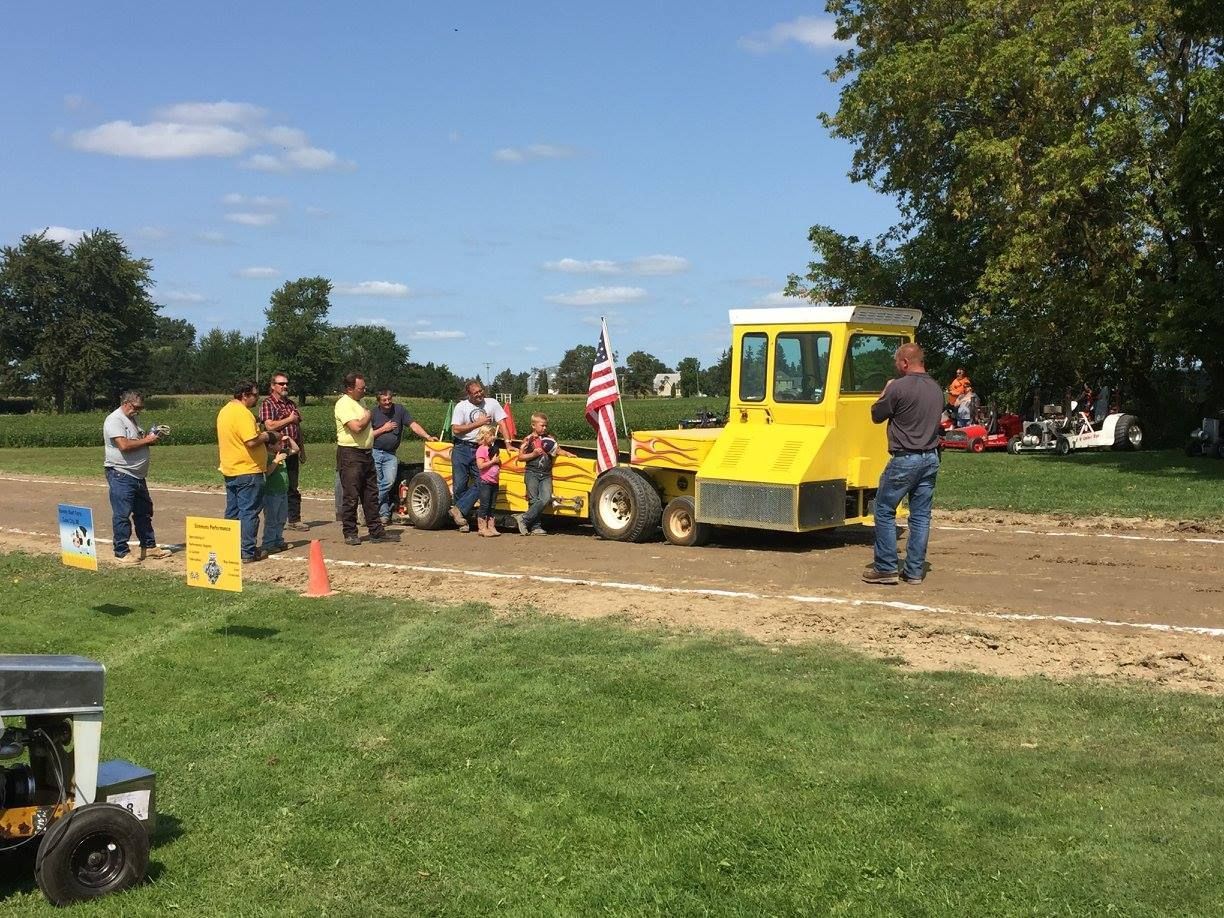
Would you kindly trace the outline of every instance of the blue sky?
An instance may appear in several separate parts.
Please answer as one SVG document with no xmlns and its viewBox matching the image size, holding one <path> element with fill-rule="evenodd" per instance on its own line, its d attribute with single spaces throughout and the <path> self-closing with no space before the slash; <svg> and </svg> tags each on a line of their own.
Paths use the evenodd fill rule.
<svg viewBox="0 0 1224 918">
<path fill-rule="evenodd" d="M 0 97 L 0 242 L 47 227 L 63 239 L 96 227 L 113 229 L 154 266 L 155 296 L 167 315 L 189 319 L 201 334 L 214 327 L 258 331 L 270 292 L 287 279 L 319 274 L 334 281 L 332 322 L 380 322 L 395 330 L 417 361 L 445 362 L 459 374 L 552 365 L 574 344 L 594 344 L 601 313 L 620 356 L 644 348 L 671 365 L 687 355 L 711 362 L 728 343 L 727 309 L 774 303 L 788 273 L 802 270 L 812 256 L 805 233 L 817 221 L 862 236 L 878 234 L 895 220 L 893 203 L 846 179 L 852 149 L 829 138 L 816 116 L 836 107 L 836 89 L 824 75 L 838 51 L 820 3 L 527 3 L 69 3 L 8 6 L 0 64 L 9 92 Z"/>
</svg>

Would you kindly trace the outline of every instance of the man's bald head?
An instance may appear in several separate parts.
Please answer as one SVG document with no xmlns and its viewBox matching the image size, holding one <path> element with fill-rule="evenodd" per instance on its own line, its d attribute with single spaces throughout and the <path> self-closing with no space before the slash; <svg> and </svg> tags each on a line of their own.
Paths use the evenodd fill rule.
<svg viewBox="0 0 1224 918">
<path fill-rule="evenodd" d="M 923 348 L 916 343 L 906 343 L 899 347 L 895 353 L 894 359 L 897 370 L 902 373 L 920 373 L 925 372 L 925 354 Z"/>
</svg>

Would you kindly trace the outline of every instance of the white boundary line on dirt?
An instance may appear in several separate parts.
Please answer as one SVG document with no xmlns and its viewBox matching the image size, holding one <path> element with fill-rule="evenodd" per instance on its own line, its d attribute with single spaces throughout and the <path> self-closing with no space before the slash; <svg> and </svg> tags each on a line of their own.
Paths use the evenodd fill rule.
<svg viewBox="0 0 1224 918">
<path fill-rule="evenodd" d="M 1029 613 L 998 613 L 951 609 L 897 601 L 856 599 L 830 596 L 814 596 L 790 594 L 776 595 L 705 588 L 677 588 L 638 583 L 498 572 L 379 562 L 359 562 L 340 559 L 325 559 L 326 564 L 344 567 L 370 568 L 418 573 L 432 573 L 622 590 L 669 595 L 699 595 L 751 600 L 781 599 L 810 604 L 842 605 L 854 607 L 879 607 L 893 610 L 940 615 L 982 618 L 1006 621 L 1047 621 L 1068 624 L 1110 627 L 1195 635 L 1219 638 L 1224 636 L 1224 628 L 1174 625 L 1149 622 L 1131 622 L 1076 616 Z M 308 558 L 275 556 L 278 562 L 306 563 Z"/>
<path fill-rule="evenodd" d="M 0 481 L 70 485 L 81 485 L 97 488 L 108 488 L 108 484 L 81 479 L 47 479 L 0 475 Z M 224 487 L 220 485 L 214 490 L 200 490 L 181 487 L 149 487 L 149 492 L 168 493 L 180 493 L 209 496 L 225 496 Z M 334 498 L 325 498 L 303 495 L 301 499 L 329 503 L 334 503 Z"/>
<path fill-rule="evenodd" d="M 1042 531 L 1026 529 L 1004 529 L 984 527 L 937 524 L 931 528 L 941 531 L 995 533 L 1007 535 L 1029 535 L 1055 537 L 1099 538 L 1121 540 L 1172 543 L 1194 543 L 1216 545 L 1224 545 L 1224 538 L 1169 536 L 1153 536 L 1086 531 Z M 98 488 L 107 488 L 107 484 L 80 479 L 46 479 L 0 475 L 0 481 L 48 484 L 82 485 Z M 209 496 L 223 495 L 224 491 L 219 486 L 217 490 L 200 490 L 177 487 L 149 487 L 150 492 L 169 493 L 180 493 Z M 325 503 L 334 503 L 334 498 L 327 498 L 302 495 L 302 499 Z"/>
<path fill-rule="evenodd" d="M 490 579 L 514 580 L 559 585 L 579 586 L 670 595 L 696 595 L 749 600 L 783 599 L 808 604 L 843 605 L 853 607 L 875 607 L 918 613 L 991 619 L 1005 621 L 1047 621 L 1077 625 L 1101 626 L 1224 638 L 1224 628 L 1174 625 L 1149 622 L 1129 622 L 1080 616 L 1052 615 L 1033 613 L 999 613 L 952 609 L 891 600 L 867 600 L 844 597 L 785 594 L 777 595 L 709 588 L 690 588 L 668 587 L 632 582 L 600 580 L 431 566 L 325 558 L 326 564 L 342 567 L 367 568 L 419 573 L 432 573 Z M 0 526 L 0 531 L 15 534 L 52 538 L 53 534 Z M 279 563 L 288 562 L 307 563 L 309 558 L 278 555 L 271 558 Z M 110 542 L 110 539 L 96 538 L 96 542 Z"/>
</svg>

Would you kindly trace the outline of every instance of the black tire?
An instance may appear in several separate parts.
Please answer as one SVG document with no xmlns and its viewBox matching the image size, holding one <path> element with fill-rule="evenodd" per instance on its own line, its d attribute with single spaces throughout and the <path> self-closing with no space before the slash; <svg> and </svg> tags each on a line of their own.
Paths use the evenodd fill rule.
<svg viewBox="0 0 1224 918">
<path fill-rule="evenodd" d="M 420 472 L 411 479 L 408 486 L 407 508 L 410 521 L 415 528 L 425 530 L 436 530 L 442 527 L 447 520 L 452 501 L 450 491 L 443 477 L 434 472 Z"/>
<path fill-rule="evenodd" d="M 614 467 L 598 478 L 591 493 L 591 520 L 598 534 L 605 539 L 615 541 L 641 542 L 652 536 L 660 525 L 662 510 L 661 500 L 652 483 L 637 471 L 622 467 Z"/>
<path fill-rule="evenodd" d="M 1214 454 L 1216 458 L 1224 460 L 1224 440 L 1222 440 L 1216 444 L 1214 448 Z"/>
<path fill-rule="evenodd" d="M 1017 435 L 1010 438 L 1007 447 L 1007 452 L 1013 455 L 1017 455 L 1021 452 L 1020 448 L 1021 440 L 1021 436 Z"/>
<path fill-rule="evenodd" d="M 149 837 L 143 824 L 128 809 L 109 803 L 95 803 L 75 809 L 52 824 L 41 841 L 36 858 L 35 875 L 38 885 L 48 900 L 55 905 L 63 906 L 125 890 L 143 881 L 148 867 Z"/>
<path fill-rule="evenodd" d="M 661 525 L 664 537 L 671 544 L 689 547 L 702 545 L 708 542 L 711 535 L 712 526 L 697 521 L 695 513 L 695 502 L 691 496 L 679 496 L 669 501 L 662 514 Z"/>
<path fill-rule="evenodd" d="M 1198 457 L 1204 455 L 1204 449 L 1203 444 L 1198 441 L 1190 441 L 1185 448 L 1185 455 L 1188 457 Z"/>
<path fill-rule="evenodd" d="M 1056 439 L 1055 446 L 1055 453 L 1060 456 L 1067 456 L 1071 451 L 1071 445 L 1069 440 L 1065 436 L 1060 436 Z"/>
<path fill-rule="evenodd" d="M 1143 442 L 1143 433 L 1138 421 L 1135 417 L 1128 415 L 1121 415 L 1118 420 L 1115 429 L 1115 441 L 1112 449 L 1119 450 L 1137 450 L 1142 448 Z"/>
</svg>

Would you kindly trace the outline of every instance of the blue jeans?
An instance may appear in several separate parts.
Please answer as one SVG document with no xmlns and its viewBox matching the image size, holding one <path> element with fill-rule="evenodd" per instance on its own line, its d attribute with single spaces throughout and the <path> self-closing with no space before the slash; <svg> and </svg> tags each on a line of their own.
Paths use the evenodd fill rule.
<svg viewBox="0 0 1224 918">
<path fill-rule="evenodd" d="M 464 516 L 468 516 L 477 502 L 479 494 L 479 475 L 475 460 L 476 445 L 465 440 L 454 440 L 452 451 L 452 467 L 454 504 Z"/>
<path fill-rule="evenodd" d="M 902 499 L 908 497 L 910 514 L 905 564 L 900 573 L 911 579 L 921 579 L 924 575 L 924 565 L 929 538 L 934 489 L 940 465 L 938 453 L 934 450 L 922 453 L 896 455 L 890 460 L 881 476 L 874 506 L 875 531 L 874 566 L 877 571 L 887 573 L 899 571 L 896 526 L 896 508 Z"/>
<path fill-rule="evenodd" d="M 289 496 L 287 492 L 280 494 L 263 494 L 263 505 L 264 527 L 262 541 L 262 547 L 266 550 L 284 544 L 284 528 L 288 518 Z"/>
<path fill-rule="evenodd" d="M 262 507 L 264 478 L 264 474 L 252 473 L 243 475 L 225 477 L 226 503 L 224 518 L 230 520 L 239 520 L 241 525 L 241 554 L 243 560 L 253 560 L 256 556 L 259 515 Z"/>
<path fill-rule="evenodd" d="M 121 558 L 128 554 L 128 541 L 132 533 L 132 520 L 134 520 L 137 537 L 141 548 L 156 548 L 156 541 L 152 524 L 153 506 L 145 480 L 131 476 L 108 467 L 105 469 L 112 512 L 114 557 Z"/>
<path fill-rule="evenodd" d="M 378 484 L 379 513 L 384 522 L 389 521 L 398 496 L 392 493 L 398 471 L 398 459 L 395 453 L 373 448 L 372 453 Z"/>
<path fill-rule="evenodd" d="M 552 498 L 553 486 L 551 472 L 539 472 L 527 467 L 524 474 L 527 498 L 529 505 L 528 510 L 522 515 L 523 523 L 529 530 L 539 526 L 539 521 L 544 510 L 550 506 Z"/>
<path fill-rule="evenodd" d="M 480 517 L 486 519 L 492 519 L 494 516 L 496 500 L 499 484 L 496 482 L 488 482 L 481 480 L 479 484 Z"/>
</svg>

